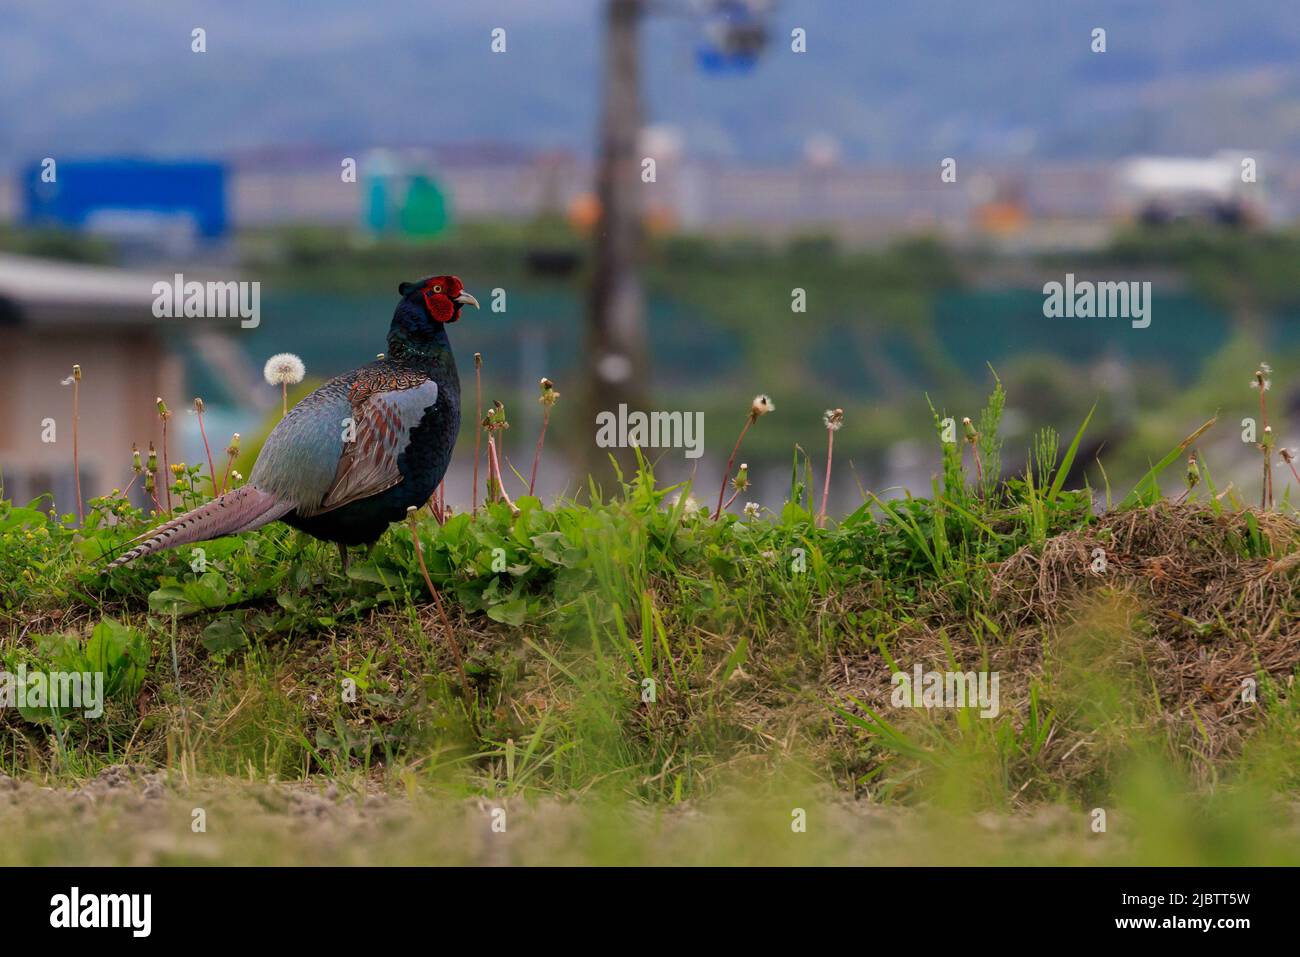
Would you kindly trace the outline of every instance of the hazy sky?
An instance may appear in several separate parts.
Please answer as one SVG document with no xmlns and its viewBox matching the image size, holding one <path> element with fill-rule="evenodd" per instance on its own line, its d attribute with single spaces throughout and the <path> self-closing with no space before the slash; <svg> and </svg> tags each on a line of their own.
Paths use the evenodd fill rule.
<svg viewBox="0 0 1300 957">
<path fill-rule="evenodd" d="M 738 162 L 789 162 L 818 134 L 833 136 L 850 160 L 931 159 L 936 152 L 999 157 L 1121 155 L 1136 151 L 1206 152 L 1227 145 L 1300 152 L 1300 4 L 1271 0 L 917 0 L 888 5 L 862 0 L 784 0 L 772 21 L 772 45 L 760 68 L 743 77 L 705 75 L 695 64 L 700 22 L 687 16 L 658 16 L 646 31 L 647 95 L 652 120 L 682 128 L 691 153 Z M 47 155 L 129 152 L 210 155 L 261 146 L 314 144 L 352 149 L 384 144 L 490 142 L 591 150 L 597 100 L 599 8 L 597 0 L 323 0 L 290 3 L 271 0 L 42 0 L 26 3 L 0 0 L 0 166 Z M 807 29 L 808 53 L 792 53 L 788 35 L 795 25 Z M 1096 25 L 1107 29 L 1107 53 L 1093 54 L 1089 34 Z M 490 30 L 507 30 L 507 53 L 490 52 Z M 207 30 L 207 53 L 190 52 L 190 30 Z"/>
</svg>

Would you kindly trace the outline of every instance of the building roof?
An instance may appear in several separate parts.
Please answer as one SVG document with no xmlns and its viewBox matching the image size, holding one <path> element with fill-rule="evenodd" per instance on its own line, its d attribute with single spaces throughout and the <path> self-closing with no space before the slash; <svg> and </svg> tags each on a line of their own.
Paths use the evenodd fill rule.
<svg viewBox="0 0 1300 957">
<path fill-rule="evenodd" d="M 159 277 L 115 268 L 5 254 L 0 254 L 0 323 L 43 323 L 73 325 L 110 322 L 126 325 L 149 325 L 157 322 L 151 309 L 154 299 L 153 286 Z"/>
</svg>

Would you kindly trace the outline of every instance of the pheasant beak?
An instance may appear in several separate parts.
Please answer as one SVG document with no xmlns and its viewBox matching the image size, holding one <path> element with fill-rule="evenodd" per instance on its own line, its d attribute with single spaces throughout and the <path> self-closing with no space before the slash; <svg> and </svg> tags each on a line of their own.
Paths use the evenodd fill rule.
<svg viewBox="0 0 1300 957">
<path fill-rule="evenodd" d="M 453 300 L 456 302 L 463 305 L 467 304 L 472 305 L 477 309 L 481 307 L 476 299 L 476 298 L 467 292 L 463 291 Z"/>
</svg>

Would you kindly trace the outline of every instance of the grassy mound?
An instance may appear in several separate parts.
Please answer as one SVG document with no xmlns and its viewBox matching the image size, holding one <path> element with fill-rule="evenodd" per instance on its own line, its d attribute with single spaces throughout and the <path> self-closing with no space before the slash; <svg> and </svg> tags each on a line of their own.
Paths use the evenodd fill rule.
<svg viewBox="0 0 1300 957">
<path fill-rule="evenodd" d="M 779 513 L 710 516 L 685 487 L 659 488 L 647 463 L 609 494 L 546 505 L 528 495 L 438 523 L 429 515 L 393 529 L 344 575 L 334 549 L 279 525 L 147 559 L 104 577 L 101 560 L 153 522 L 118 496 L 95 501 L 84 523 L 0 501 L 0 670 L 102 672 L 107 696 L 102 717 L 31 701 L 0 709 L 0 770 L 19 782 L 89 782 L 123 764 L 193 788 L 208 780 L 332 782 L 349 794 L 393 793 L 473 800 L 609 799 L 646 808 L 747 794 L 792 803 L 1034 813 L 1053 807 L 1077 822 L 1108 809 L 1157 821 L 1185 810 L 1166 848 L 1183 847 L 1204 816 L 1230 822 L 1236 847 L 1270 845 L 1249 827 L 1286 819 L 1300 781 L 1300 707 L 1292 685 L 1300 660 L 1300 528 L 1291 509 L 1247 509 L 1211 483 L 1174 502 L 1161 496 L 1157 479 L 1197 438 L 1180 443 L 1114 508 L 1095 509 L 1093 491 L 1063 488 L 1083 432 L 1064 450 L 1050 431 L 1039 435 L 1025 475 L 998 481 L 997 392 L 967 444 L 945 441 L 931 497 L 875 498 L 838 521 L 819 522 L 810 463 L 796 455 L 788 498 Z M 177 480 L 185 506 L 201 500 L 193 474 Z M 997 699 L 950 698 L 985 682 Z M 429 592 L 443 595 L 450 633 Z"/>
</svg>

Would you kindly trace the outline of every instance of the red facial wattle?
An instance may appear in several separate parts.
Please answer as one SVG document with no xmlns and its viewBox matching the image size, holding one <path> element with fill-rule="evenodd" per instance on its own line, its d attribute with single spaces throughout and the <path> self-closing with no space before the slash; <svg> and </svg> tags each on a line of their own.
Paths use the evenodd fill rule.
<svg viewBox="0 0 1300 957">
<path fill-rule="evenodd" d="M 426 308 L 430 316 L 437 321 L 445 323 L 458 321 L 456 305 L 448 294 L 448 290 L 441 288 L 435 292 L 432 285 L 423 290 L 423 296 Z"/>
</svg>

